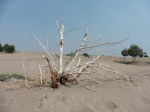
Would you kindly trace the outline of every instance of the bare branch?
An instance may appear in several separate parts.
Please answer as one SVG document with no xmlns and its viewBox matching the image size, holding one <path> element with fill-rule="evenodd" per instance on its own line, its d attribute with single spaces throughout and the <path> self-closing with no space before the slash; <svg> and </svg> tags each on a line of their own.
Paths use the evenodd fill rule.
<svg viewBox="0 0 150 112">
<path fill-rule="evenodd" d="M 79 27 L 66 31 L 63 33 L 68 33 L 74 31 L 81 29 L 81 28 L 89 25 L 90 24 L 84 24 L 86 25 L 82 25 Z"/>
<path fill-rule="evenodd" d="M 68 71 L 76 59 L 79 54 L 80 50 L 76 50 L 75 54 L 74 52 L 75 55 L 74 56 L 70 61 L 70 63 L 66 70 L 67 71 Z M 86 41 L 88 35 L 89 34 L 85 33 L 84 38 L 79 48 L 80 49 L 83 47 Z"/>
<path fill-rule="evenodd" d="M 123 40 L 116 42 L 111 42 L 103 43 L 99 43 L 95 45 L 83 47 L 81 47 L 76 51 L 79 51 L 87 49 L 92 49 L 97 47 L 106 45 L 107 46 L 112 46 L 117 44 L 121 44 L 128 39 L 130 39 L 128 38 L 130 37 L 126 38 Z"/>
<path fill-rule="evenodd" d="M 53 67 L 56 69 L 56 66 L 54 61 L 51 55 L 47 50 L 45 47 L 35 35 L 32 36 L 37 40 L 37 41 L 39 44 L 50 57 L 51 58 Z"/>
</svg>

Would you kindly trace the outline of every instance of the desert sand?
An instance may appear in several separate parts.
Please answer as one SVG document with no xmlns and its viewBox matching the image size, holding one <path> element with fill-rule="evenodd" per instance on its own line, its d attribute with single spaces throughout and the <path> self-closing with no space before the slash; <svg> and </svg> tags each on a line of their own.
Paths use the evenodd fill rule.
<svg viewBox="0 0 150 112">
<path fill-rule="evenodd" d="M 123 64 L 116 62 L 124 59 L 116 57 L 106 57 L 102 56 L 99 60 L 103 62 L 107 62 L 107 64 L 112 66 L 128 76 L 132 78 L 132 81 L 125 81 L 119 80 L 109 81 L 105 81 L 100 84 L 93 83 L 89 83 L 88 86 L 90 90 L 83 87 L 79 84 L 75 85 L 72 85 L 68 87 L 62 86 L 57 89 L 53 89 L 48 87 L 33 86 L 32 81 L 30 87 L 24 87 L 24 80 L 11 80 L 3 82 L 0 82 L 0 112 L 150 112 L 150 64 L 146 64 L 143 62 L 150 62 L 150 58 L 139 58 L 136 60 L 141 62 L 140 63 L 132 64 Z M 0 74 L 7 73 L 11 74 L 13 73 L 24 74 L 22 66 L 22 59 L 20 53 L 13 54 L 0 54 Z M 42 62 L 41 53 L 36 53 L 26 52 L 24 54 L 26 69 L 31 69 L 27 74 L 29 77 L 34 78 L 38 77 L 38 73 L 34 69 L 34 74 L 30 74 L 32 70 L 31 67 L 32 64 L 36 66 L 38 63 Z M 126 59 L 130 61 L 130 58 Z"/>
</svg>

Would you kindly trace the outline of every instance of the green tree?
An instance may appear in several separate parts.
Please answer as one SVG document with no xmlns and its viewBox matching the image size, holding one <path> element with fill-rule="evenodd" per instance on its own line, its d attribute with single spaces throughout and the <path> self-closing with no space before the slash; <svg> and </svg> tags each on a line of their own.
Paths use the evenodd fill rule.
<svg viewBox="0 0 150 112">
<path fill-rule="evenodd" d="M 132 60 L 135 61 L 137 56 L 140 56 L 138 55 L 143 54 L 143 50 L 137 45 L 133 44 L 129 46 L 131 47 L 128 49 L 128 53 L 131 57 L 132 55 Z"/>
<path fill-rule="evenodd" d="M 124 63 L 125 61 L 125 57 L 129 55 L 128 53 L 128 49 L 125 49 L 121 51 L 121 53 L 124 57 Z"/>
<path fill-rule="evenodd" d="M 144 52 L 143 55 L 144 57 L 148 57 L 147 52 Z"/>
<path fill-rule="evenodd" d="M 0 45 L 0 52 L 3 52 L 3 48 L 1 42 Z"/>
<path fill-rule="evenodd" d="M 9 48 L 9 44 L 4 44 L 3 48 L 3 52 L 6 52 L 6 54 Z"/>
<path fill-rule="evenodd" d="M 15 51 L 15 46 L 13 45 L 9 45 L 8 53 L 14 53 Z"/>
<path fill-rule="evenodd" d="M 144 57 L 144 54 L 139 54 L 139 57 Z"/>
<path fill-rule="evenodd" d="M 4 44 L 3 49 L 4 52 L 7 53 L 14 53 L 15 51 L 15 46 L 14 45 Z"/>
</svg>

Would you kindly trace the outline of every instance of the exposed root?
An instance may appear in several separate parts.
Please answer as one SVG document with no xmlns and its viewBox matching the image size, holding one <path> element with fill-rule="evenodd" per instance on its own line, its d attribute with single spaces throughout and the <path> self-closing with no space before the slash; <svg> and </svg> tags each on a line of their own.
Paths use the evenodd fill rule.
<svg viewBox="0 0 150 112">
<path fill-rule="evenodd" d="M 55 72 L 51 72 L 51 80 L 52 82 L 51 87 L 54 88 L 58 88 L 59 86 L 57 82 L 57 73 Z"/>
</svg>

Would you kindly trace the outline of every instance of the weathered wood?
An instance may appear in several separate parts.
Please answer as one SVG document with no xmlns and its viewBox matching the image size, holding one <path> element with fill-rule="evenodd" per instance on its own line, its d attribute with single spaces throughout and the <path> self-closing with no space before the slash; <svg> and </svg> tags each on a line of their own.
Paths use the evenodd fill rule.
<svg viewBox="0 0 150 112">
<path fill-rule="evenodd" d="M 51 76 L 51 80 L 52 82 L 51 87 L 54 88 L 58 88 L 58 83 L 57 85 L 58 81 L 57 83 L 57 77 L 58 73 L 53 69 L 48 58 L 46 56 L 42 55 L 43 58 L 45 58 L 48 64 Z"/>
<path fill-rule="evenodd" d="M 60 38 L 60 53 L 59 66 L 59 74 L 62 74 L 63 70 L 63 39 L 64 25 L 62 23 L 60 26 L 59 24 L 59 28 Z"/>
</svg>

